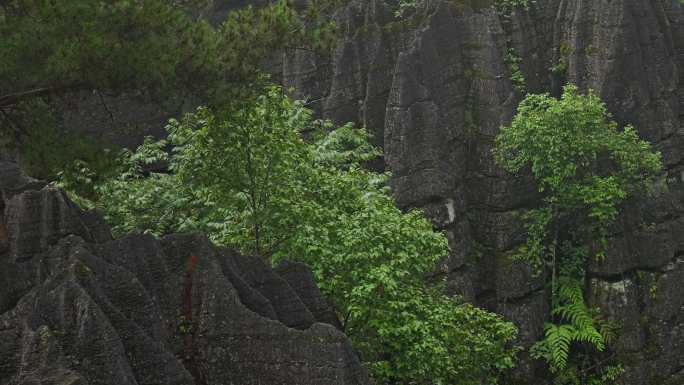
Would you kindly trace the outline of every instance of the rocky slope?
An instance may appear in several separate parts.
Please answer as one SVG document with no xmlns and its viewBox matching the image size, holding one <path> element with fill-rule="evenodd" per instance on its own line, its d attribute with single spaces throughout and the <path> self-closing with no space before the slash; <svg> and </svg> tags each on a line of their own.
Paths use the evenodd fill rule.
<svg viewBox="0 0 684 385">
<path fill-rule="evenodd" d="M 506 255 L 523 240 L 519 214 L 533 203 L 535 193 L 530 179 L 509 177 L 492 162 L 491 147 L 501 125 L 509 122 L 521 97 L 513 85 L 507 55 L 511 49 L 523 60 L 520 65 L 529 92 L 550 92 L 557 95 L 565 81 L 574 83 L 584 90 L 592 89 L 604 99 L 618 123 L 631 123 L 662 152 L 666 170 L 656 196 L 628 203 L 627 212 L 619 221 L 607 260 L 591 266 L 587 287 L 591 300 L 622 327 L 615 349 L 627 369 L 623 384 L 684 384 L 684 260 L 684 104 L 684 12 L 679 2 L 668 0 L 536 0 L 530 8 L 503 17 L 488 1 L 470 2 L 481 6 L 465 6 L 463 1 L 431 1 L 428 13 L 407 21 L 396 20 L 389 0 L 356 0 L 335 15 L 342 37 L 335 51 L 323 56 L 302 51 L 288 54 L 282 70 L 286 85 L 294 87 L 296 96 L 307 100 L 324 116 L 340 122 L 353 121 L 368 127 L 385 150 L 385 165 L 393 172 L 392 189 L 402 207 L 423 207 L 437 226 L 447 231 L 453 253 L 440 270 L 448 276 L 451 291 L 508 317 L 520 326 L 522 341 L 528 344 L 540 337 L 548 309 L 547 294 L 525 266 L 510 262 Z M 526 361 L 518 374 L 534 384 L 535 365 Z"/>
<path fill-rule="evenodd" d="M 69 385 L 104 384 L 195 384 L 199 385 L 302 384 L 368 384 L 369 380 L 345 336 L 332 325 L 336 320 L 305 266 L 287 263 L 273 271 L 257 258 L 214 247 L 201 235 L 171 235 L 159 241 L 147 236 L 130 236 L 113 241 L 108 229 L 97 215 L 81 212 L 61 191 L 25 177 L 13 163 L 0 162 L 0 385 L 37 384 Z"/>
</svg>

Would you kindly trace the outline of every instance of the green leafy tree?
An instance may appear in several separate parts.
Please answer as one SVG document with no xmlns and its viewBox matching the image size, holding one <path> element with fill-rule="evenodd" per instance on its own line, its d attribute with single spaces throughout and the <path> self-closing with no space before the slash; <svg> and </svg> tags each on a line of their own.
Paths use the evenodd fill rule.
<svg viewBox="0 0 684 385">
<path fill-rule="evenodd" d="M 362 169 L 363 162 L 376 157 L 380 152 L 369 144 L 367 132 L 348 125 L 333 130 L 329 123 L 313 121 L 309 110 L 284 96 L 279 88 L 270 88 L 252 104 L 239 111 L 233 110 L 217 113 L 205 108 L 169 124 L 168 142 L 148 142 L 136 152 L 124 154 L 123 172 L 117 177 L 95 188 L 99 195 L 95 200 L 118 232 L 137 231 L 160 235 L 181 230 L 203 230 L 218 244 L 236 246 L 249 253 L 259 253 L 275 263 L 283 259 L 298 260 L 311 266 L 321 288 L 333 300 L 345 330 L 379 384 L 470 384 L 495 383 L 503 371 L 514 366 L 515 350 L 511 345 L 516 335 L 515 327 L 498 316 L 459 302 L 442 294 L 440 283 L 427 286 L 425 278 L 448 253 L 447 240 L 417 211 L 403 213 L 395 205 L 385 186 L 387 176 Z M 170 165 L 171 174 L 141 175 L 146 165 L 163 161 Z M 301 139 L 305 131 L 309 141 Z M 170 155 L 162 150 L 171 147 Z"/>
<path fill-rule="evenodd" d="M 205 108 L 200 110 L 193 116 L 189 116 L 182 122 L 172 121 L 168 128 L 170 142 L 177 146 L 171 169 L 182 184 L 195 186 L 195 193 L 201 201 L 220 202 L 223 207 L 230 207 L 235 215 L 231 224 L 222 228 L 222 243 L 239 243 L 242 248 L 259 255 L 269 255 L 281 241 L 278 232 L 278 227 L 287 207 L 282 198 L 294 193 L 289 180 L 297 177 L 300 168 L 305 167 L 307 162 L 305 148 L 297 130 L 310 119 L 309 112 L 294 105 L 289 99 L 281 97 L 276 87 L 258 98 L 254 106 L 233 111 L 227 116 L 215 115 Z M 248 235 L 243 234 L 245 226 L 249 231 Z"/>
<path fill-rule="evenodd" d="M 594 310 L 586 306 L 582 291 L 586 263 L 592 258 L 604 259 L 611 227 L 618 215 L 622 203 L 631 196 L 648 190 L 661 170 L 660 154 L 653 151 L 648 143 L 640 139 L 632 125 L 620 130 L 599 98 L 593 94 L 581 95 L 575 86 L 568 85 L 559 101 L 547 95 L 530 95 L 521 103 L 510 127 L 503 127 L 496 141 L 495 157 L 501 166 L 512 173 L 530 172 L 536 181 L 541 201 L 540 207 L 531 210 L 526 214 L 528 237 L 527 242 L 520 248 L 517 258 L 528 262 L 538 274 L 550 275 L 552 296 L 552 321 L 546 327 L 546 338 L 535 347 L 534 355 L 546 359 L 553 373 L 561 373 L 567 369 L 572 345 L 589 346 L 599 352 L 604 350 L 609 329 Z M 587 384 L 592 374 L 580 370 L 585 379 Z"/>
</svg>

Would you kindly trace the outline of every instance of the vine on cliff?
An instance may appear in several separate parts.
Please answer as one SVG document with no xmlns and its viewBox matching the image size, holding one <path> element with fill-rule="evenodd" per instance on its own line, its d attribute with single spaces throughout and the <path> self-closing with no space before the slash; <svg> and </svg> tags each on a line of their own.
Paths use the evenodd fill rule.
<svg viewBox="0 0 684 385">
<path fill-rule="evenodd" d="M 509 127 L 503 127 L 496 141 L 495 156 L 498 163 L 511 173 L 530 172 L 536 181 L 541 200 L 540 206 L 529 211 L 526 215 L 527 242 L 519 248 L 516 258 L 530 264 L 537 273 L 549 278 L 552 302 L 552 313 L 545 331 L 546 338 L 532 348 L 533 357 L 545 359 L 561 384 L 571 384 L 573 378 L 585 384 L 616 377 L 616 367 L 602 365 L 573 357 L 573 351 L 601 353 L 615 332 L 609 323 L 601 318 L 597 310 L 586 305 L 583 293 L 586 265 L 592 259 L 599 260 L 605 258 L 611 229 L 619 213 L 622 203 L 631 196 L 649 190 L 662 167 L 659 153 L 653 152 L 649 143 L 640 139 L 632 125 L 620 130 L 599 98 L 592 93 L 581 95 L 575 86 L 567 85 L 559 101 L 547 95 L 528 95 L 519 106 L 517 114 Z"/>
<path fill-rule="evenodd" d="M 509 48 L 506 53 L 504 57 L 504 62 L 508 65 L 511 75 L 510 79 L 515 89 L 519 94 L 524 95 L 526 92 L 526 81 L 524 75 L 520 66 L 522 59 L 519 55 L 514 48 Z"/>
</svg>

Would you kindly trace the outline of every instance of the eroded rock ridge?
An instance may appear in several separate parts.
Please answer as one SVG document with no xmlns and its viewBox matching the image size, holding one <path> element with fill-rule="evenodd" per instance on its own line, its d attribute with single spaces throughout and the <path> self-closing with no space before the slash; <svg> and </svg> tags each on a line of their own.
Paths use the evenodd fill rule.
<svg viewBox="0 0 684 385">
<path fill-rule="evenodd" d="M 147 384 L 247 385 L 252 384 L 329 385 L 369 384 L 369 380 L 344 334 L 330 324 L 335 318 L 306 267 L 291 262 L 273 270 L 256 257 L 245 257 L 234 251 L 216 248 L 202 235 L 173 235 L 157 240 L 149 236 L 133 235 L 112 241 L 109 230 L 98 215 L 85 213 L 73 204 L 62 191 L 25 177 L 13 163 L 0 162 L 0 385 L 35 384 L 73 385 L 102 384 L 122 385 Z"/>
</svg>

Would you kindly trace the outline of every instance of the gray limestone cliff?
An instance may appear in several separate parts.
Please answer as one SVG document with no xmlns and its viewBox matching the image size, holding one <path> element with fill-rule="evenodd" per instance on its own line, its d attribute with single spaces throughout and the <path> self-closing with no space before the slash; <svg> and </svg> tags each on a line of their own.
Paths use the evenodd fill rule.
<svg viewBox="0 0 684 385">
<path fill-rule="evenodd" d="M 157 240 L 149 236 L 129 236 L 114 240 L 98 215 L 81 211 L 59 190 L 26 177 L 11 162 L 0 162 L 0 385 L 39 384 L 50 385 L 125 384 L 266 385 L 366 385 L 369 380 L 345 335 L 332 325 L 334 316 L 305 266 L 291 263 L 273 270 L 256 257 L 245 257 L 233 251 L 214 247 L 203 235 L 173 235 Z"/>
<path fill-rule="evenodd" d="M 525 265 L 511 262 L 508 256 L 525 238 L 520 215 L 535 203 L 535 188 L 530 178 L 509 176 L 493 162 L 491 150 L 500 126 L 509 123 L 522 96 L 514 86 L 506 54 L 513 52 L 522 59 L 520 66 L 528 92 L 549 92 L 556 96 L 568 81 L 600 95 L 619 124 L 631 124 L 664 155 L 665 172 L 654 197 L 629 201 L 615 228 L 609 254 L 604 261 L 590 265 L 586 286 L 589 299 L 621 327 L 613 349 L 627 370 L 622 385 L 684 385 L 684 125 L 684 9 L 678 0 L 534 0 L 529 9 L 502 16 L 489 0 L 427 0 L 428 10 L 402 20 L 395 17 L 396 0 L 346 0 L 333 17 L 341 34 L 334 51 L 322 54 L 300 49 L 286 52 L 275 76 L 322 116 L 340 123 L 351 121 L 369 128 L 376 144 L 384 148 L 384 158 L 371 166 L 392 171 L 392 191 L 402 208 L 422 207 L 437 227 L 446 232 L 453 253 L 437 270 L 448 278 L 448 291 L 499 313 L 518 324 L 522 343 L 527 346 L 540 338 L 549 310 L 548 293 Z M 180 103 L 165 110 L 137 102 L 134 97 L 106 101 L 84 94 L 63 119 L 71 127 L 96 134 L 110 133 L 112 142 L 131 146 L 140 140 L 139 132 L 161 134 L 163 119 L 184 108 Z M 309 287 L 298 282 L 298 267 L 284 266 L 278 270 L 316 319 L 333 322 L 324 303 L 299 292 Z M 49 272 L 48 267 L 32 267 L 34 273 L 0 271 L 0 277 L 22 277 L 10 291 L 12 303 L 36 284 L 35 272 Z M 540 365 L 524 358 L 517 374 L 523 383 L 542 384 Z M 262 304 L 267 317 L 281 314 L 277 308 L 266 306 L 268 296 L 261 292 L 242 302 Z M 223 16 L 233 5 L 216 0 L 210 13 Z M 53 341 L 32 331 L 33 341 Z M 29 249 L 40 247 L 35 241 L 21 245 Z M 124 134 L 114 126 L 131 128 Z M 233 258 L 234 263 L 240 267 L 240 257 Z M 157 249 L 172 241 L 164 239 Z M 241 1 L 258 5 L 264 1 Z M 0 231 L 0 253 L 4 250 Z"/>
<path fill-rule="evenodd" d="M 430 1 L 427 13 L 398 21 L 388 0 L 352 1 L 334 16 L 342 36 L 335 50 L 328 55 L 291 51 L 282 65 L 285 84 L 295 88 L 295 96 L 307 100 L 322 116 L 341 122 L 353 121 L 368 127 L 384 150 L 384 163 L 392 173 L 392 191 L 402 207 L 422 207 L 438 228 L 446 230 L 453 253 L 439 270 L 448 276 L 449 290 L 512 320 L 520 327 L 521 339 L 526 346 L 541 337 L 548 312 L 548 295 L 526 266 L 511 262 L 506 255 L 525 239 L 519 214 L 534 203 L 535 193 L 531 179 L 512 177 L 496 166 L 490 151 L 500 126 L 509 122 L 521 97 L 515 90 L 506 56 L 511 49 L 522 59 L 520 66 L 529 92 L 548 92 L 557 95 L 563 83 L 572 82 L 584 90 L 592 89 L 603 99 L 619 124 L 632 123 L 663 155 L 666 171 L 655 197 L 629 202 L 616 228 L 607 260 L 590 266 L 587 288 L 591 302 L 620 325 L 620 335 L 613 348 L 627 369 L 622 384 L 684 384 L 684 125 L 684 10 L 677 0 L 536 0 L 528 10 L 518 10 L 506 17 L 488 3 L 475 8 L 458 1 Z M 534 383 L 536 365 L 524 359 L 519 375 Z"/>
</svg>

